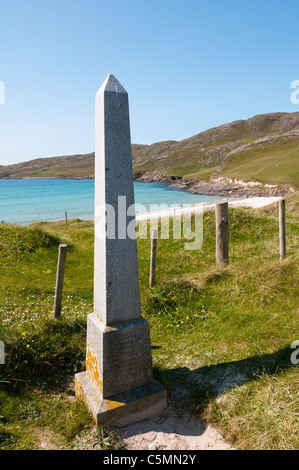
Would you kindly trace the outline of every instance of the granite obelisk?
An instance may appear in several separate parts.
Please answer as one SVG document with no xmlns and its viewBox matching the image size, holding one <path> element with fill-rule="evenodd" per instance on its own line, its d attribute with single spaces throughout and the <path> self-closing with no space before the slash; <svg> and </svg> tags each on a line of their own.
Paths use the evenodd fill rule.
<svg viewBox="0 0 299 470">
<path fill-rule="evenodd" d="M 94 312 L 88 316 L 87 333 L 86 372 L 77 374 L 75 378 L 77 396 L 86 402 L 97 424 L 108 422 L 121 426 L 144 419 L 164 409 L 167 405 L 166 390 L 153 377 L 149 324 L 141 315 L 137 246 L 135 226 L 134 194 L 128 96 L 126 91 L 113 75 L 109 75 L 96 95 L 95 164 L 95 240 L 94 263 Z"/>
</svg>

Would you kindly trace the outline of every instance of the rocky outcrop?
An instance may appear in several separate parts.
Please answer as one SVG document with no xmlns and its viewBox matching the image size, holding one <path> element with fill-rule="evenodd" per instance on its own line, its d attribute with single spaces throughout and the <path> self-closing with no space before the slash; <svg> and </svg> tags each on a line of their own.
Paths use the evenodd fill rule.
<svg viewBox="0 0 299 470">
<path fill-rule="evenodd" d="M 221 178 L 209 181 L 202 180 L 196 181 L 187 180 L 173 176 L 169 177 L 162 176 L 155 172 L 141 175 L 136 175 L 135 181 L 148 182 L 158 182 L 167 183 L 169 186 L 188 191 L 197 194 L 217 196 L 231 198 L 264 197 L 270 196 L 274 197 L 283 197 L 296 191 L 292 188 L 285 188 L 274 185 L 263 185 L 259 183 L 253 182 L 234 181 L 229 179 Z"/>
</svg>

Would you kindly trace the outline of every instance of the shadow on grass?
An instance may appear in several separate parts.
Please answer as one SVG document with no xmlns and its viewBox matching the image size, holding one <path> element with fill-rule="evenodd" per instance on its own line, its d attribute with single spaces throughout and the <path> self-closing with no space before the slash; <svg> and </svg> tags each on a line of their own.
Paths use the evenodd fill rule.
<svg viewBox="0 0 299 470">
<path fill-rule="evenodd" d="M 200 412 L 204 411 L 211 399 L 215 399 L 235 386 L 239 387 L 251 380 L 258 380 L 264 375 L 272 375 L 294 366 L 290 359 L 292 351 L 289 345 L 284 348 L 274 353 L 251 357 L 246 359 L 201 367 L 197 369 L 191 370 L 187 367 L 182 367 L 169 370 L 164 370 L 155 368 L 155 377 L 167 388 L 170 398 L 178 407 L 187 405 L 189 409 Z"/>
</svg>

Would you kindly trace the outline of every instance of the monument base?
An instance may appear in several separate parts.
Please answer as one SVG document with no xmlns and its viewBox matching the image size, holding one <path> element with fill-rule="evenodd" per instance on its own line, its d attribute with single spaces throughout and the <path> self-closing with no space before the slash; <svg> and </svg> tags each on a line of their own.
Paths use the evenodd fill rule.
<svg viewBox="0 0 299 470">
<path fill-rule="evenodd" d="M 105 399 L 100 396 L 98 388 L 93 384 L 86 371 L 75 375 L 76 396 L 84 401 L 91 412 L 96 424 L 108 424 L 118 426 L 125 426 L 148 418 L 164 410 L 167 405 L 167 393 L 165 388 L 157 381 L 125 392 L 114 395 Z"/>
</svg>

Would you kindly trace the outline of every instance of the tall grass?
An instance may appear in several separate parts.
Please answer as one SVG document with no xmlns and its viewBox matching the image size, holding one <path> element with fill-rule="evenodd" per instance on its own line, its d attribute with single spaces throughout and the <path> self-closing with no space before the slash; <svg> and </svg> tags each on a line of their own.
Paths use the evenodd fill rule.
<svg viewBox="0 0 299 470">
<path fill-rule="evenodd" d="M 279 259 L 278 217 L 277 207 L 261 211 L 230 209 L 230 265 L 224 268 L 215 267 L 215 243 L 214 212 L 204 214 L 204 243 L 200 250 L 184 251 L 184 240 L 158 240 L 157 263 L 157 286 L 148 288 L 149 272 L 150 240 L 138 240 L 142 314 L 150 322 L 154 374 L 167 388 L 169 397 L 177 407 L 185 407 L 215 423 L 237 448 L 262 449 L 295 449 L 299 444 L 296 429 L 298 417 L 298 367 L 290 362 L 292 341 L 298 339 L 298 200 L 292 198 L 287 203 L 287 259 L 281 263 Z M 0 367 L 0 449 L 39 449 L 46 435 L 52 446 L 59 448 L 87 448 L 91 440 L 99 448 L 118 448 L 122 445 L 110 429 L 102 428 L 96 431 L 91 418 L 84 405 L 75 399 L 73 385 L 74 373 L 85 369 L 86 317 L 93 309 L 93 223 L 72 219 L 67 229 L 64 222 L 34 224 L 30 227 L 0 225 L 0 338 L 6 345 L 6 364 Z M 68 244 L 61 319 L 53 320 L 54 294 L 58 246 L 61 241 Z"/>
</svg>

